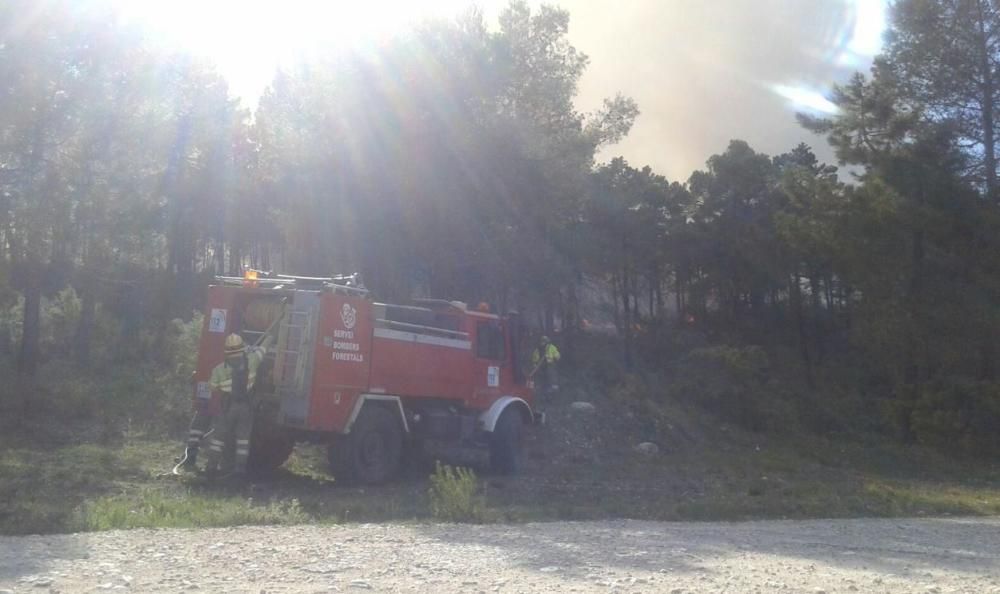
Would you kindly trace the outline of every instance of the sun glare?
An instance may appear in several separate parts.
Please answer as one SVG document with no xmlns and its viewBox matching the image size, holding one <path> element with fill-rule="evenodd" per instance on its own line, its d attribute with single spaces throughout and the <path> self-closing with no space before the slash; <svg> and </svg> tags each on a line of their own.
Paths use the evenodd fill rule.
<svg viewBox="0 0 1000 594">
<path fill-rule="evenodd" d="M 472 4 L 466 0 L 441 0 L 414 2 L 406 0 L 151 0 L 119 0 L 125 19 L 141 26 L 163 42 L 213 61 L 229 82 L 233 93 L 251 104 L 272 78 L 276 68 L 321 49 L 333 49 L 376 44 L 423 19 L 456 16 Z"/>
<path fill-rule="evenodd" d="M 887 6 L 885 0 L 857 0 L 854 4 L 855 16 L 851 39 L 847 49 L 856 55 L 870 57 L 878 53 L 882 46 L 883 41 L 882 37 L 887 25 Z"/>
<path fill-rule="evenodd" d="M 888 0 L 847 0 L 845 18 L 839 27 L 838 42 L 831 45 L 826 56 L 824 69 L 835 77 L 846 72 L 863 69 L 882 48 L 883 37 L 887 24 Z M 792 109 L 824 115 L 836 114 L 839 109 L 823 94 L 834 81 L 817 79 L 810 82 L 771 84 L 771 90 L 786 100 Z"/>
</svg>

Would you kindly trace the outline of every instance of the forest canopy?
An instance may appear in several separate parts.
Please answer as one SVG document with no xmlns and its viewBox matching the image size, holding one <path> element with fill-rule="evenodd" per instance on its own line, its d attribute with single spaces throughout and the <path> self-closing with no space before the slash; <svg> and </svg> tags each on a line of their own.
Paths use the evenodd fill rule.
<svg viewBox="0 0 1000 594">
<path fill-rule="evenodd" d="M 771 156 L 735 139 L 686 180 L 673 180 L 621 158 L 598 164 L 594 154 L 627 136 L 642 107 L 612 89 L 600 110 L 582 114 L 573 103 L 589 59 L 568 41 L 569 11 L 512 2 L 492 27 L 476 12 L 415 27 L 372 52 L 322 56 L 280 71 L 253 111 L 241 107 L 211 64 L 157 46 L 98 2 L 9 0 L 0 7 L 0 346 L 26 382 L 46 359 L 61 358 L 89 367 L 153 355 L 174 318 L 190 318 L 214 274 L 239 274 L 244 267 L 310 276 L 359 271 L 379 300 L 427 296 L 490 303 L 499 311 L 521 310 L 531 323 L 559 333 L 569 354 L 597 319 L 613 323 L 623 369 L 658 371 L 675 361 L 678 336 L 695 331 L 709 344 L 763 349 L 801 383 L 796 393 L 814 394 L 835 385 L 879 405 L 864 409 L 907 438 L 951 440 L 956 436 L 995 446 L 1000 427 L 1000 384 L 996 383 L 1000 246 L 996 149 L 1000 12 L 993 0 L 897 0 L 884 47 L 873 67 L 830 92 L 838 111 L 829 117 L 799 116 L 803 125 L 835 148 L 838 164 L 821 163 L 805 143 Z"/>
</svg>

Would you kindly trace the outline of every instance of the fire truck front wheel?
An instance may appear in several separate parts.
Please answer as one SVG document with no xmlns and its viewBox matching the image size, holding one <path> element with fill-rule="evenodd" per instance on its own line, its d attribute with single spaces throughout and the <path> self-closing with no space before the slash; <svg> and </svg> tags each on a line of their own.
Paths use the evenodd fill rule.
<svg viewBox="0 0 1000 594">
<path fill-rule="evenodd" d="M 513 406 L 507 408 L 500 416 L 490 437 L 489 443 L 491 468 L 495 472 L 505 475 L 511 475 L 516 473 L 520 470 L 522 455 L 522 438 L 523 422 L 520 412 Z"/>
<path fill-rule="evenodd" d="M 335 479 L 364 484 L 381 484 L 393 478 L 399 469 L 403 447 L 403 432 L 398 415 L 383 407 L 368 405 L 362 409 L 349 434 L 339 438 L 330 447 L 328 456 Z"/>
</svg>

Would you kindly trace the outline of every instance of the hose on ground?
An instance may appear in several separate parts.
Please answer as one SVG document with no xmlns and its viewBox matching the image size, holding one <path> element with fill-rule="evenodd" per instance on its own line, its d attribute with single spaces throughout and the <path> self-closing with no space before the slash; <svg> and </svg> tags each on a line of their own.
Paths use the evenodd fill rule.
<svg viewBox="0 0 1000 594">
<path fill-rule="evenodd" d="M 190 448 L 186 447 L 184 450 L 184 454 L 170 472 L 163 472 L 156 475 L 156 478 L 161 478 L 173 476 L 180 476 L 183 474 L 180 470 L 188 460 L 189 452 Z M 202 436 L 203 440 L 213 433 L 215 429 L 212 428 Z"/>
</svg>

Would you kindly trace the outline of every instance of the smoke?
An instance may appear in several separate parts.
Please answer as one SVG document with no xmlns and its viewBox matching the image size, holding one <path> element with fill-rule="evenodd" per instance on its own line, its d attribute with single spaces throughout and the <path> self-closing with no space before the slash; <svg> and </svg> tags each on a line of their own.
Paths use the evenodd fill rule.
<svg viewBox="0 0 1000 594">
<path fill-rule="evenodd" d="M 642 112 L 629 137 L 598 156 L 603 160 L 622 154 L 633 166 L 649 165 L 672 180 L 683 181 L 712 154 L 723 151 L 732 137 L 746 140 L 757 150 L 773 154 L 784 152 L 804 141 L 812 146 L 823 161 L 834 162 L 825 140 L 798 127 L 794 112 L 828 113 L 834 108 L 825 97 L 835 82 L 842 82 L 856 70 L 866 71 L 880 44 L 885 8 L 882 0 L 735 0 L 705 2 L 701 0 L 656 0 L 617 2 L 584 0 L 560 3 L 571 12 L 570 37 L 574 44 L 592 59 L 581 85 L 577 105 L 583 111 L 595 109 L 601 99 L 619 91 L 636 99 Z"/>
</svg>

